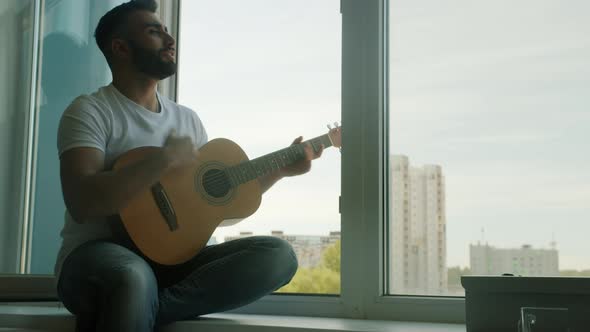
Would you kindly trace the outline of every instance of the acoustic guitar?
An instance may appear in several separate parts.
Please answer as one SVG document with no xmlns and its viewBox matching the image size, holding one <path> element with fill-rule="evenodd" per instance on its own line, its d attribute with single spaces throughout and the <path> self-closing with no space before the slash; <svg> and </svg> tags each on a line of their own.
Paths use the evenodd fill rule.
<svg viewBox="0 0 590 332">
<path fill-rule="evenodd" d="M 312 139 L 251 160 L 238 145 L 230 140 L 221 138 L 211 140 L 199 149 L 199 155 L 194 163 L 165 173 L 155 185 L 138 195 L 119 213 L 119 217 L 129 238 L 142 255 L 161 265 L 174 265 L 184 263 L 196 255 L 206 244 L 216 228 L 225 220 L 246 218 L 257 210 L 261 202 L 261 189 L 258 178 L 304 158 L 304 144 L 309 144 L 316 153 L 322 147 L 341 147 L 341 128 L 336 124 L 336 128 L 331 128 L 327 134 Z M 127 152 L 117 159 L 113 169 L 118 169 L 137 162 L 159 151 L 160 147 L 141 147 Z"/>
</svg>

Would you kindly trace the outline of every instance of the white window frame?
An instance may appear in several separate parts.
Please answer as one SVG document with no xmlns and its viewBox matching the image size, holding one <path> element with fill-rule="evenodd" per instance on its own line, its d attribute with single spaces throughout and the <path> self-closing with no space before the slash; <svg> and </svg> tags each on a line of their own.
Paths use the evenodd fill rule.
<svg viewBox="0 0 590 332">
<path fill-rule="evenodd" d="M 232 311 L 238 313 L 289 315 L 370 319 L 465 323 L 465 302 L 463 297 L 386 296 L 385 272 L 386 266 L 383 248 L 386 244 L 387 206 L 387 166 L 388 150 L 387 83 L 388 79 L 387 56 L 387 32 L 388 0 L 341 0 L 342 28 L 342 118 L 343 128 L 341 214 L 342 245 L 341 272 L 341 296 L 283 295 L 270 295 L 252 304 Z M 179 15 L 182 0 L 160 0 L 161 19 L 178 39 Z M 0 278 L 8 282 L 0 282 L 0 294 L 28 294 L 37 276 L 23 276 Z M 160 91 L 172 99 L 176 99 L 176 78 L 160 84 Z M 50 299 L 55 290 L 51 280 L 42 279 L 43 284 L 36 294 Z"/>
<path fill-rule="evenodd" d="M 180 34 L 180 11 L 181 1 L 177 0 L 159 0 L 158 14 L 163 24 L 168 27 L 168 31 L 178 42 Z M 177 100 L 178 75 L 173 75 L 173 76 L 162 81 L 158 85 L 158 92 L 172 100 Z M 183 45 L 176 44 L 176 55 L 180 54 L 180 47 Z"/>
<path fill-rule="evenodd" d="M 34 0 L 34 5 L 32 57 L 31 62 L 32 66 L 30 87 L 28 125 L 26 143 L 26 172 L 24 184 L 25 187 L 22 207 L 23 211 L 23 217 L 20 221 L 22 226 L 20 255 L 19 259 L 20 263 L 19 270 L 20 273 L 30 273 L 31 256 L 32 248 L 32 237 L 33 233 L 32 222 L 34 214 L 35 198 L 37 158 L 36 152 L 38 141 L 38 123 L 40 110 L 38 100 L 41 89 L 41 83 L 39 77 L 41 77 L 41 63 L 42 37 L 44 4 L 44 0 Z"/>
</svg>

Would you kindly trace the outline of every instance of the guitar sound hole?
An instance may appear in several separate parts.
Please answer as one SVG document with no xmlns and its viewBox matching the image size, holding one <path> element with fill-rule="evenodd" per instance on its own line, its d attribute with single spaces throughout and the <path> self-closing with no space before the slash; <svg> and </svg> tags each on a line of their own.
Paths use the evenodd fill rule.
<svg viewBox="0 0 590 332">
<path fill-rule="evenodd" d="M 203 187 L 206 193 L 211 196 L 215 198 L 219 198 L 224 197 L 228 193 L 231 188 L 228 177 L 224 171 L 217 169 L 213 169 L 205 172 L 203 176 Z"/>
</svg>

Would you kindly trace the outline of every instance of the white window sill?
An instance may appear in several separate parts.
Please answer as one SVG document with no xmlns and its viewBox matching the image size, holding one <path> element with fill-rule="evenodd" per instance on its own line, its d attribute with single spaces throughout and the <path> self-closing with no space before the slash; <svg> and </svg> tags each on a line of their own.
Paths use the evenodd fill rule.
<svg viewBox="0 0 590 332">
<path fill-rule="evenodd" d="M 183 321 L 172 324 L 163 328 L 160 332 L 234 332 L 289 332 L 293 331 L 302 332 L 334 332 L 338 331 L 357 332 L 451 332 L 465 331 L 465 325 L 409 322 L 385 321 L 329 318 L 234 314 L 221 313 L 204 316 L 198 320 Z M 74 331 L 74 318 L 66 309 L 54 303 L 45 305 L 25 304 L 0 304 L 0 332 L 17 331 L 42 331 L 46 332 L 61 331 Z"/>
</svg>

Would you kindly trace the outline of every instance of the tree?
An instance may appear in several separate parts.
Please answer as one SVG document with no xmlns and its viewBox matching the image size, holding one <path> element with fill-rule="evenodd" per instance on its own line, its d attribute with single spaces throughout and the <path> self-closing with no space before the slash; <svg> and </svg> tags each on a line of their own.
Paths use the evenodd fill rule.
<svg viewBox="0 0 590 332">
<path fill-rule="evenodd" d="M 341 256 L 340 239 L 338 241 L 326 248 L 323 253 L 320 266 L 312 268 L 299 268 L 291 282 L 277 291 L 283 293 L 305 293 L 310 294 L 314 293 L 325 294 L 340 294 L 340 268 Z"/>
<path fill-rule="evenodd" d="M 341 269 L 341 241 L 339 240 L 327 248 L 326 248 L 322 256 L 322 265 L 328 269 L 335 272 L 340 273 Z"/>
</svg>

